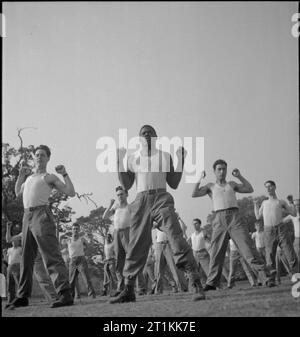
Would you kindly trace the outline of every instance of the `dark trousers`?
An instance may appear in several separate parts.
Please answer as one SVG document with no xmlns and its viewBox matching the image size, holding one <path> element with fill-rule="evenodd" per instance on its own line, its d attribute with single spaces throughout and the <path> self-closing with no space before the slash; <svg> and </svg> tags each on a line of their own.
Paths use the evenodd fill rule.
<svg viewBox="0 0 300 337">
<path fill-rule="evenodd" d="M 133 286 L 138 273 L 142 271 L 145 265 L 150 247 L 152 243 L 152 237 L 151 233 L 153 221 L 157 222 L 160 229 L 165 232 L 173 252 L 175 263 L 178 268 L 183 269 L 188 273 L 190 282 L 200 281 L 200 277 L 198 272 L 196 263 L 191 248 L 183 236 L 183 233 L 175 212 L 174 205 L 174 200 L 170 193 L 163 191 L 153 193 L 145 192 L 138 193 L 134 202 L 130 205 L 131 211 L 132 224 L 130 228 L 128 251 L 126 257 L 124 269 L 125 283 Z"/>
<path fill-rule="evenodd" d="M 7 297 L 8 303 L 10 303 L 14 300 L 18 287 L 20 275 L 20 263 L 13 263 L 15 264 L 8 265 L 7 272 L 7 289 L 8 289 L 7 293 Z"/>
<path fill-rule="evenodd" d="M 216 214 L 212 224 L 213 229 L 210 253 L 210 257 L 209 274 L 207 280 L 207 284 L 213 286 L 219 286 L 221 276 L 226 252 L 230 236 L 237 247 L 240 253 L 256 274 L 255 276 L 259 276 L 263 282 L 267 282 L 267 275 L 266 277 L 267 270 L 265 265 L 259 256 L 257 251 L 254 246 L 254 243 L 251 238 L 247 227 L 243 224 L 242 224 L 238 209 L 231 209 L 218 212 Z"/>
<path fill-rule="evenodd" d="M 75 289 L 76 281 L 78 277 L 78 274 L 81 273 L 83 279 L 86 285 L 88 291 L 88 295 L 91 296 L 91 295 L 95 295 L 95 292 L 89 276 L 88 265 L 85 257 L 83 256 L 76 256 L 78 257 L 73 257 L 70 259 L 69 270 L 69 275 L 71 290 L 72 296 L 75 297 Z"/>
<path fill-rule="evenodd" d="M 292 274 L 297 272 L 297 259 L 296 254 L 294 250 L 293 244 L 289 235 L 286 228 L 286 225 L 281 223 L 280 225 L 269 227 L 265 227 L 264 231 L 264 235 L 266 255 L 266 260 L 267 266 L 271 272 L 272 276 L 272 280 L 275 280 L 276 272 L 276 260 L 277 246 L 279 245 L 287 261 L 288 266 L 289 270 Z"/>
<path fill-rule="evenodd" d="M 104 265 L 104 270 L 103 289 L 106 293 L 107 292 L 111 291 L 116 288 L 117 280 L 115 264 L 115 259 L 112 258 L 112 259 L 107 260 Z"/>
<path fill-rule="evenodd" d="M 129 238 L 129 226 L 128 228 L 122 229 L 117 229 L 114 233 L 114 247 L 116 263 L 115 267 L 117 279 L 118 281 L 117 286 L 117 290 L 119 291 L 123 290 L 124 286 L 124 280 L 123 271 L 126 257 L 126 253 L 128 248 Z"/>
<path fill-rule="evenodd" d="M 29 210 L 25 210 L 23 218 L 22 238 L 23 248 L 21 264 L 20 280 L 19 284 L 18 297 L 31 297 L 34 263 L 38 249 L 42 257 L 45 266 L 57 293 L 61 294 L 66 291 L 70 290 L 67 270 L 64 262 L 62 258 L 57 237 L 56 236 L 56 229 L 51 211 L 48 207 L 40 207 L 31 211 Z"/>
<path fill-rule="evenodd" d="M 235 276 L 238 264 L 238 260 L 240 262 L 243 269 L 246 275 L 251 286 L 257 285 L 256 284 L 256 278 L 253 272 L 247 263 L 240 254 L 238 250 L 234 250 L 236 251 L 230 251 L 230 270 L 228 280 L 228 287 L 234 286 L 235 282 Z"/>
</svg>

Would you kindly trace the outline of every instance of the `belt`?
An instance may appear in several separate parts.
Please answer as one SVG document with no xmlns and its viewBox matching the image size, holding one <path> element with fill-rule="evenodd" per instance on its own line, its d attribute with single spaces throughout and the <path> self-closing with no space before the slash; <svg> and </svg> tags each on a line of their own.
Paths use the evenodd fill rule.
<svg viewBox="0 0 300 337">
<path fill-rule="evenodd" d="M 154 194 L 164 192 L 166 192 L 166 189 L 164 188 L 160 188 L 156 189 L 152 189 L 139 192 L 140 193 L 150 194 Z"/>
<path fill-rule="evenodd" d="M 165 241 L 160 241 L 156 243 L 162 244 L 166 244 L 170 242 L 167 240 L 163 240 Z"/>
<path fill-rule="evenodd" d="M 218 210 L 213 212 L 216 212 L 214 213 L 222 212 L 231 213 L 235 211 L 237 211 L 240 209 L 237 207 L 230 207 L 232 208 Z"/>
<path fill-rule="evenodd" d="M 26 211 L 30 211 L 31 212 L 38 209 L 43 208 L 49 208 L 49 205 L 39 205 L 41 206 L 30 207 L 25 209 Z"/>
</svg>

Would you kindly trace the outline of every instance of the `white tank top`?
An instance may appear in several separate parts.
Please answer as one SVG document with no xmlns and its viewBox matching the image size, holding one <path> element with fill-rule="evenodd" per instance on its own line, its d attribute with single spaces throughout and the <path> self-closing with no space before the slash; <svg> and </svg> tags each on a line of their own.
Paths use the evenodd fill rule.
<svg viewBox="0 0 300 337">
<path fill-rule="evenodd" d="M 75 242 L 72 238 L 68 243 L 69 254 L 70 258 L 82 256 L 84 256 L 84 246 L 82 241 L 81 238 L 78 238 Z"/>
<path fill-rule="evenodd" d="M 220 184 L 215 183 L 210 189 L 211 189 L 211 196 L 213 204 L 213 210 L 215 211 L 228 209 L 229 208 L 238 207 L 237 201 L 236 197 L 235 192 L 228 182 L 226 185 L 222 186 L 218 185 Z"/>
<path fill-rule="evenodd" d="M 23 196 L 23 200 L 24 208 L 34 207 L 42 205 L 46 205 L 48 204 L 48 200 L 52 190 L 52 187 L 51 187 L 46 183 L 44 179 L 47 174 L 48 176 L 48 173 L 45 173 L 41 174 L 35 174 L 28 177 L 24 184 Z"/>
<path fill-rule="evenodd" d="M 122 207 L 122 208 L 118 206 L 115 207 L 114 222 L 114 227 L 116 230 L 119 229 L 124 229 L 131 226 L 131 218 L 130 214 L 129 205 L 125 206 L 127 207 Z"/>
<path fill-rule="evenodd" d="M 110 259 L 114 258 L 115 254 L 114 251 L 114 243 L 112 242 L 110 243 L 105 243 L 104 248 L 105 257 L 106 259 Z"/>
<path fill-rule="evenodd" d="M 165 232 L 161 231 L 157 229 L 156 230 L 156 241 L 157 243 L 161 242 L 168 241 L 168 238 Z"/>
<path fill-rule="evenodd" d="M 193 232 L 191 236 L 192 249 L 195 251 L 199 251 L 205 249 L 206 249 L 205 241 L 203 232 L 197 233 L 199 232 Z"/>
<path fill-rule="evenodd" d="M 143 157 L 140 153 L 129 156 L 128 161 L 128 166 L 129 170 L 135 173 L 136 181 L 136 187 L 138 193 L 144 191 L 153 189 L 166 188 L 166 175 L 170 168 L 170 156 L 168 153 L 161 151 L 156 151 L 158 152 L 150 157 L 144 156 Z"/>
</svg>

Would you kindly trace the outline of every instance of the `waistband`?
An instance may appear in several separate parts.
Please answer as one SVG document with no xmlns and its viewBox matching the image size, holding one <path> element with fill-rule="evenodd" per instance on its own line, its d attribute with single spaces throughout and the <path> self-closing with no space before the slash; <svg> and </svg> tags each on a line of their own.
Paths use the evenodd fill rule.
<svg viewBox="0 0 300 337">
<path fill-rule="evenodd" d="M 139 192 L 137 193 L 140 194 L 154 194 L 164 192 L 166 192 L 166 189 L 164 188 L 160 188 L 156 189 L 152 189 Z"/>
<path fill-rule="evenodd" d="M 170 242 L 167 240 L 163 240 L 165 241 L 160 241 L 155 243 L 162 244 L 166 244 Z"/>
<path fill-rule="evenodd" d="M 41 208 L 49 209 L 49 205 L 38 205 L 40 206 L 30 207 L 25 209 L 25 211 L 29 211 L 30 212 L 34 211 L 38 209 L 43 209 Z"/>
<path fill-rule="evenodd" d="M 204 247 L 203 249 L 197 250 L 192 250 L 197 253 L 203 252 L 207 252 L 208 253 L 206 249 Z"/>
<path fill-rule="evenodd" d="M 213 212 L 217 213 L 222 212 L 228 213 L 232 213 L 237 211 L 240 209 L 237 207 L 233 207 L 231 208 L 218 210 Z"/>
<path fill-rule="evenodd" d="M 118 232 L 121 231 L 124 231 L 130 229 L 130 226 L 123 228 L 118 228 L 114 229 Z"/>
</svg>

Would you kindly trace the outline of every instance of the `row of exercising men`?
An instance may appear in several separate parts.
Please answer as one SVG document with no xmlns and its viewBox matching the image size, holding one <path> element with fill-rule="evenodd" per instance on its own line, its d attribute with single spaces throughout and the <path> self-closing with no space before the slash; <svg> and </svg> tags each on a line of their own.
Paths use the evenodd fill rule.
<svg viewBox="0 0 300 337">
<path fill-rule="evenodd" d="M 204 289 L 201 284 L 198 268 L 190 246 L 185 239 L 175 211 L 173 196 L 166 189 L 167 185 L 176 190 L 182 177 L 186 151 L 181 146 L 176 153 L 180 169 L 174 168 L 171 155 L 156 148 L 157 133 L 151 125 L 144 125 L 139 132 L 141 143 L 141 151 L 129 157 L 124 167 L 125 149 L 118 149 L 118 174 L 121 185 L 128 191 L 136 181 L 137 195 L 130 208 L 131 224 L 129 231 L 129 242 L 123 271 L 124 279 L 124 288 L 119 295 L 110 301 L 112 303 L 135 302 L 134 284 L 137 277 L 144 267 L 152 241 L 151 232 L 153 222 L 158 223 L 158 228 L 166 233 L 173 252 L 176 266 L 187 273 L 190 284 L 190 288 L 193 294 L 192 300 L 197 301 L 206 299 L 204 290 L 213 290 L 219 282 L 229 237 L 233 240 L 242 255 L 254 271 L 260 275 L 261 280 L 268 286 L 274 286 L 272 272 L 258 257 L 250 243 L 251 239 L 248 231 L 241 222 L 235 193 L 252 193 L 253 189 L 249 182 L 240 174 L 239 170 L 234 170 L 233 175 L 241 182 L 226 181 L 227 163 L 222 160 L 215 161 L 213 167 L 217 182 L 200 187 L 200 182 L 205 176 L 203 172 L 199 183 L 194 187 L 193 197 L 209 195 L 213 202 L 213 208 L 216 214 L 213 223 L 213 229 L 211 249 L 211 257 L 207 282 Z M 35 151 L 35 172 L 26 179 L 26 168 L 22 166 L 16 185 L 16 195 L 23 194 L 24 211 L 23 228 L 23 249 L 21 265 L 20 285 L 17 298 L 12 303 L 11 307 L 26 306 L 31 292 L 32 274 L 32 268 L 37 249 L 39 249 L 46 267 L 58 294 L 60 298 L 51 305 L 55 307 L 74 304 L 68 279 L 66 267 L 60 253 L 59 244 L 55 234 L 55 227 L 52 215 L 48 205 L 48 199 L 53 187 L 69 196 L 75 196 L 75 189 L 63 165 L 56 167 L 56 171 L 63 176 L 64 183 L 55 174 L 48 174 L 46 168 L 51 156 L 50 149 L 46 146 L 39 146 Z M 267 207 L 262 210 L 264 217 L 269 212 Z M 279 215 L 276 221 L 281 221 Z"/>
</svg>

